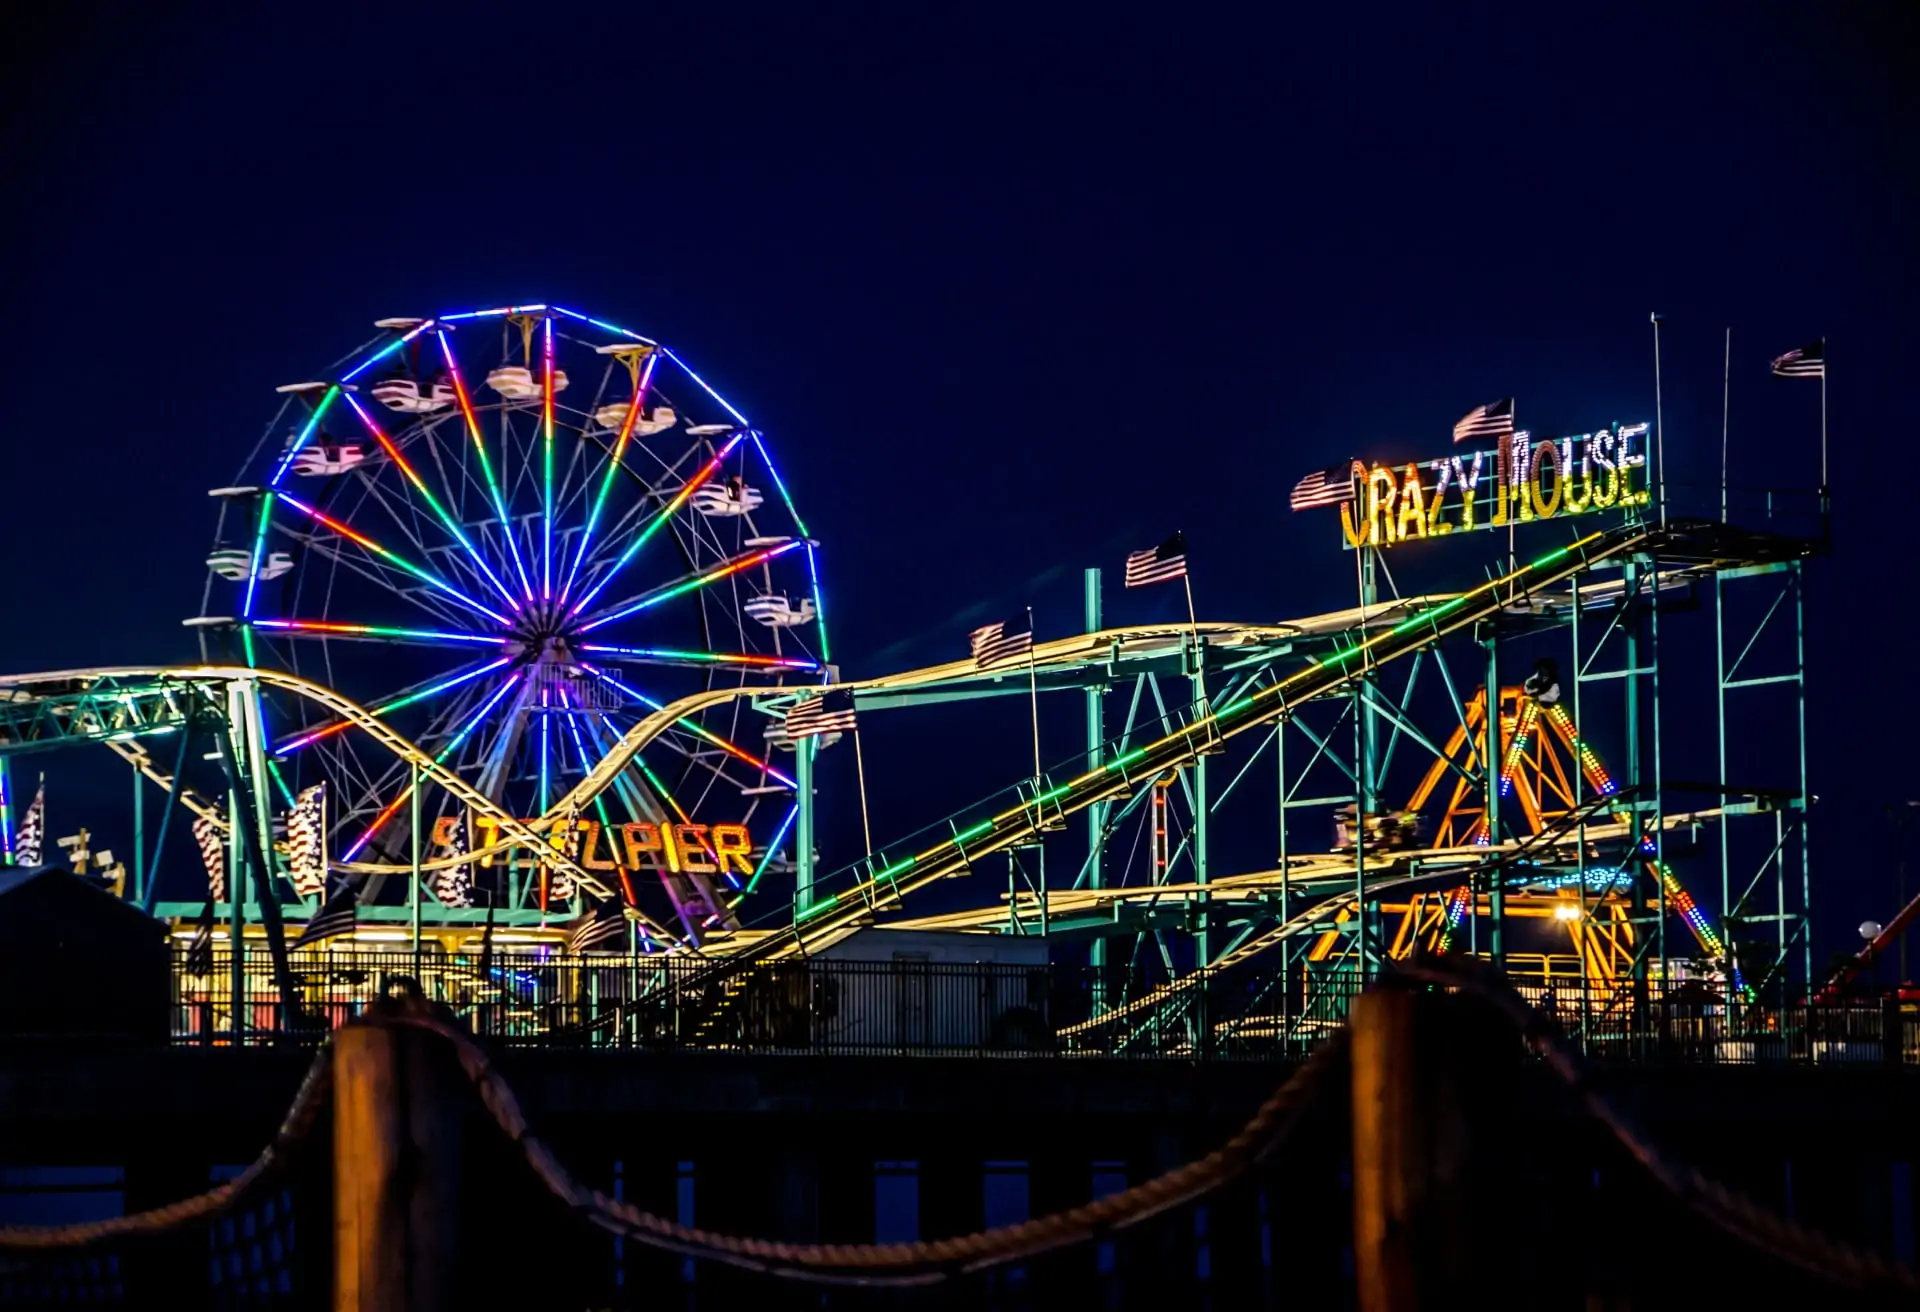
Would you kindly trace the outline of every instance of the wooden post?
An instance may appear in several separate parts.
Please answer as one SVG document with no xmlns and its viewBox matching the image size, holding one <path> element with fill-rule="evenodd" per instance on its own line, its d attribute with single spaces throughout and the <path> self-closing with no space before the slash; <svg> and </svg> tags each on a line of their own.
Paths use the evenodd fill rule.
<svg viewBox="0 0 1920 1312">
<path fill-rule="evenodd" d="M 1403 989 L 1381 989 L 1364 994 L 1354 1000 L 1351 1015 L 1352 1182 L 1354 1202 L 1354 1242 L 1358 1303 L 1361 1312 L 1409 1312 L 1419 1306 L 1417 1276 L 1411 1245 L 1410 1218 L 1421 1184 L 1416 1165 L 1420 1137 L 1418 1094 L 1413 1076 L 1415 994 Z"/>
<path fill-rule="evenodd" d="M 451 1305 L 455 1265 L 459 1175 L 460 1076 L 445 1043 L 416 1029 L 356 1022 L 334 1035 L 335 1312 L 436 1312 Z M 380 1007 L 425 1005 L 412 999 L 399 1003 L 383 1001 Z"/>
<path fill-rule="evenodd" d="M 1480 1059 L 1470 1022 L 1445 1000 L 1399 988 L 1380 988 L 1356 998 L 1352 1013 L 1351 1087 L 1355 1262 L 1361 1312 L 1410 1312 L 1454 1307 L 1473 1300 L 1470 1232 L 1475 1212 L 1486 1202 L 1473 1189 L 1468 1100 L 1474 1095 L 1460 1063 Z"/>
</svg>

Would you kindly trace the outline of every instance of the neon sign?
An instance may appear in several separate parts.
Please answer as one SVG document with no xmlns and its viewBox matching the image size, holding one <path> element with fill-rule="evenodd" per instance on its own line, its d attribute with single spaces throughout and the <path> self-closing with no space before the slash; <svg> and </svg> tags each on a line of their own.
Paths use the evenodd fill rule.
<svg viewBox="0 0 1920 1312">
<path fill-rule="evenodd" d="M 1648 505 L 1648 451 L 1634 444 L 1651 426 L 1638 423 L 1580 435 L 1532 441 L 1523 431 L 1497 452 L 1481 451 L 1399 466 L 1378 463 L 1364 470 L 1355 462 L 1355 498 L 1340 503 L 1346 545 L 1383 547 L 1448 534 Z"/>
<path fill-rule="evenodd" d="M 631 870 L 752 875 L 752 840 L 745 824 L 658 824 L 636 821 L 609 827 L 594 819 L 558 823 L 550 833 L 550 845 L 557 850 L 567 850 L 575 830 L 579 835 L 577 858 L 584 869 L 600 871 Z M 451 856 L 456 817 L 441 816 L 431 832 L 432 844 Z M 473 817 L 479 847 L 492 846 L 498 839 L 498 820 L 492 816 Z M 486 853 L 477 859 L 481 868 L 491 868 L 496 853 Z"/>
</svg>

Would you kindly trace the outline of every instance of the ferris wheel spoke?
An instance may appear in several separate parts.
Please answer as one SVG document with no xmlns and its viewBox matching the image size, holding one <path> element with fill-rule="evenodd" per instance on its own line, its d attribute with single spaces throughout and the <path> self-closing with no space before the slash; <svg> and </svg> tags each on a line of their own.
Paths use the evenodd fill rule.
<svg viewBox="0 0 1920 1312">
<path fill-rule="evenodd" d="M 817 662 L 808 659 L 746 654 L 685 651 L 592 644 L 579 644 L 578 651 L 618 657 L 623 661 L 670 666 L 704 667 L 713 665 L 736 666 L 755 669 L 773 669 L 813 672 L 821 668 Z"/>
<path fill-rule="evenodd" d="M 441 764 L 453 754 L 519 680 L 521 674 L 516 670 L 481 703 L 433 758 L 435 765 Z M 352 862 L 379 831 L 411 796 L 418 778 L 410 778 L 409 782 L 381 812 L 341 858 L 343 862 Z"/>
<path fill-rule="evenodd" d="M 534 599 L 533 589 L 518 549 L 516 537 L 497 478 L 488 455 L 483 435 L 449 338 L 445 332 L 436 332 L 456 397 L 458 406 L 477 455 L 494 511 L 507 545 L 526 600 L 530 602 Z"/>
<path fill-rule="evenodd" d="M 804 545 L 801 540 L 790 540 L 775 546 L 758 550 L 691 577 L 660 587 L 638 597 L 619 602 L 587 619 L 578 626 L 578 631 L 584 633 L 641 612 L 783 555 Z"/>
<path fill-rule="evenodd" d="M 542 452 L 543 475 L 542 558 L 542 601 L 549 602 L 553 600 L 552 582 L 554 462 L 554 376 L 552 318 L 544 320 L 543 367 L 543 417 Z"/>
<path fill-rule="evenodd" d="M 598 525 L 618 472 L 623 467 L 626 453 L 634 427 L 644 411 L 645 399 L 658 358 L 658 351 L 648 351 L 645 365 L 634 381 L 634 394 L 614 445 L 607 455 L 605 470 L 582 532 L 561 592 L 561 605 L 568 600 L 590 543 Z"/>
<path fill-rule="evenodd" d="M 401 575 L 398 580 L 384 571 L 377 560 L 345 553 L 333 540 L 317 535 L 282 529 L 310 551 L 326 559 L 334 568 L 334 576 L 327 580 L 326 610 L 331 611 L 331 594 L 340 568 L 365 579 L 389 595 L 403 599 L 425 612 L 438 624 L 458 626 L 470 618 L 463 609 L 452 606 L 435 590 L 415 586 L 407 576 Z"/>
<path fill-rule="evenodd" d="M 433 630 L 287 618 L 256 618 L 248 622 L 251 626 L 306 637 L 449 647 L 498 646 L 501 642 L 500 636 L 447 630 Z"/>
<path fill-rule="evenodd" d="M 788 787 L 796 787 L 795 781 L 763 759 L 757 757 L 687 717 L 676 717 L 675 724 L 712 744 L 733 757 L 765 773 Z M 654 711 L 664 710 L 663 704 L 620 679 L 596 667 L 582 663 L 581 668 L 604 683 Z"/>
<path fill-rule="evenodd" d="M 512 657 L 502 657 L 492 662 L 464 670 L 450 677 L 423 685 L 417 684 L 365 709 L 374 716 L 383 716 L 460 686 L 511 663 Z M 273 756 L 283 757 L 315 742 L 329 738 L 351 727 L 356 722 L 349 720 L 337 720 L 276 745 Z"/>
<path fill-rule="evenodd" d="M 687 502 L 698 488 L 708 481 L 743 438 L 743 434 L 734 434 L 715 454 L 649 521 L 594 584 L 568 612 L 570 618 L 579 615 L 635 555 Z"/>
<path fill-rule="evenodd" d="M 428 488 L 424 480 L 395 444 L 350 393 L 347 400 L 364 425 L 394 464 L 425 501 L 446 530 L 465 551 L 474 565 L 513 610 L 517 611 L 521 604 L 498 578 L 457 522 Z"/>
<path fill-rule="evenodd" d="M 505 626 L 511 625 L 508 618 L 468 596 L 423 567 L 416 565 L 338 520 L 281 491 L 278 498 L 323 526 L 386 561 L 394 567 L 414 576 L 426 584 Z"/>
</svg>

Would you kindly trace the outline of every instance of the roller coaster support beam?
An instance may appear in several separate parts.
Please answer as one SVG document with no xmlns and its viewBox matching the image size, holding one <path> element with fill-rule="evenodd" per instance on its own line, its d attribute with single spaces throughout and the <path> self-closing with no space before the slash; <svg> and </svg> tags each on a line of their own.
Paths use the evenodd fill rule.
<svg viewBox="0 0 1920 1312">
<path fill-rule="evenodd" d="M 282 1022 L 290 1026 L 296 1019 L 297 994 L 289 963 L 278 894 L 273 884 L 271 814 L 266 801 L 265 737 L 256 685 L 237 679 L 226 686 L 227 731 L 218 737 L 220 756 L 229 786 L 230 888 L 233 898 L 229 946 L 238 973 L 244 970 L 242 939 L 246 882 L 249 870 L 280 999 Z M 233 998 L 235 1042 L 244 1041 L 248 1007 L 243 990 L 237 986 Z"/>
<path fill-rule="evenodd" d="M 794 906 L 796 916 L 803 916 L 813 908 L 816 861 L 814 763 L 816 739 L 808 735 L 795 744 L 797 805 L 798 809 L 795 831 L 795 860 L 796 882 Z"/>
<path fill-rule="evenodd" d="M 1497 612 L 1486 623 L 1483 645 L 1485 656 L 1485 747 L 1482 759 L 1485 779 L 1485 830 L 1488 843 L 1497 845 L 1503 840 L 1499 816 L 1501 757 L 1500 679 L 1499 666 L 1499 616 Z M 1489 957 L 1502 969 L 1505 964 L 1505 900 L 1502 882 L 1496 875 L 1489 888 Z"/>
<path fill-rule="evenodd" d="M 138 905 L 145 900 L 145 837 L 143 780 L 137 765 L 130 768 L 133 797 L 134 849 L 132 872 L 131 901 Z M 0 791 L 4 791 L 4 784 L 0 781 Z"/>
<path fill-rule="evenodd" d="M 230 1018 L 233 1042 L 236 1047 L 244 1044 L 246 1012 L 244 921 L 244 900 L 247 867 L 244 852 L 244 844 L 236 839 L 227 845 L 227 874 L 230 975 Z M 239 787 L 230 785 L 227 800 L 228 835 L 238 836 L 245 832 Z M 230 760 L 230 747 L 223 732 L 220 738 L 223 761 Z"/>
<path fill-rule="evenodd" d="M 1353 682 L 1352 690 L 1355 725 L 1354 756 L 1355 810 L 1354 849 L 1355 871 L 1355 903 L 1354 924 L 1356 959 L 1361 978 L 1366 979 L 1379 958 L 1378 944 L 1370 940 L 1369 929 L 1371 913 L 1366 893 L 1366 863 L 1368 818 L 1380 814 L 1379 773 L 1377 727 L 1368 694 L 1376 677 L 1370 656 L 1365 659 L 1363 674 Z M 1371 547 L 1362 547 L 1358 556 L 1360 612 L 1364 617 L 1378 601 L 1378 550 Z"/>
<path fill-rule="evenodd" d="M 1638 557 L 1629 557 L 1623 564 L 1623 630 L 1625 657 L 1624 685 L 1627 774 L 1629 786 L 1638 790 L 1644 779 L 1639 684 L 1642 673 L 1639 607 L 1642 603 L 1639 594 L 1642 581 Z M 1649 981 L 1646 943 L 1634 955 L 1632 982 L 1636 1033 L 1644 1028 L 1638 1021 L 1647 1014 Z M 1645 924 L 1648 911 L 1645 894 L 1645 881 L 1636 878 L 1632 884 L 1630 915 L 1637 927 Z"/>
<path fill-rule="evenodd" d="M 1193 819 L 1191 839 L 1194 884 L 1204 889 L 1209 884 L 1209 836 L 1212 801 L 1210 793 L 1208 769 L 1212 751 L 1202 751 L 1193 758 L 1191 771 L 1192 777 L 1191 804 Z M 1212 712 L 1205 681 L 1205 645 L 1196 632 L 1194 646 L 1190 702 L 1196 714 L 1207 716 Z M 1211 962 L 1210 946 L 1212 921 L 1209 895 L 1203 892 L 1198 896 L 1199 908 L 1195 924 L 1196 965 Z"/>
<path fill-rule="evenodd" d="M 166 788 L 159 826 L 148 867 L 148 876 L 139 901 L 142 913 L 152 915 L 158 884 L 158 874 L 173 816 L 179 808 L 183 777 L 189 745 L 196 725 L 196 717 L 190 710 L 178 730 L 179 740 L 172 779 L 173 785 Z M 143 773 L 140 766 L 134 764 L 136 784 Z"/>
<path fill-rule="evenodd" d="M 1720 819 L 1721 901 L 1727 952 L 1757 990 L 1778 979 L 1781 1005 L 1793 1000 L 1786 987 L 1796 944 L 1807 989 L 1817 987 L 1811 960 L 1808 829 L 1809 783 L 1806 763 L 1805 576 L 1803 563 L 1791 560 L 1717 571 L 1714 578 L 1719 778 L 1730 785 L 1730 765 L 1738 754 L 1729 744 L 1729 701 L 1738 692 L 1744 707 L 1770 690 L 1790 692 L 1794 700 L 1796 786 L 1769 800 L 1724 807 Z M 1774 842 L 1756 869 L 1736 882 L 1732 818 L 1747 810 L 1775 810 Z M 1746 580 L 1765 580 L 1771 599 L 1763 592 L 1756 600 L 1766 603 L 1756 622 L 1730 629 L 1729 606 Z M 1798 908 L 1789 890 L 1789 854 L 1796 845 L 1799 857 Z M 1764 960 L 1758 937 L 1769 920 L 1774 924 L 1774 953 L 1771 962 Z M 1765 642 L 1770 632 L 1791 622 L 1791 649 L 1781 641 Z M 1773 904 L 1770 913 L 1763 897 L 1770 883 Z M 1742 960 L 1742 947 L 1753 950 Z"/>
<path fill-rule="evenodd" d="M 1104 888 L 1104 859 L 1105 828 L 1111 803 L 1102 800 L 1088 807 L 1088 853 L 1085 874 L 1085 886 L 1094 889 Z M 1088 682 L 1083 689 L 1086 724 L 1086 770 L 1095 770 L 1103 763 L 1102 750 L 1106 739 L 1103 714 L 1104 686 Z M 1084 570 L 1084 620 L 1087 634 L 1098 633 L 1101 628 L 1101 571 L 1098 567 Z M 1106 944 L 1103 936 L 1096 938 L 1090 949 L 1090 963 L 1097 970 L 1106 964 Z"/>
</svg>

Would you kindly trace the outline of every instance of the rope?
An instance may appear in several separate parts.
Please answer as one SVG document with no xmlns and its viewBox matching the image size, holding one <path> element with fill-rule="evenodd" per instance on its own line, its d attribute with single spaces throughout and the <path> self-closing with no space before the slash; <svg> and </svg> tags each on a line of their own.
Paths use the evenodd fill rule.
<svg viewBox="0 0 1920 1312">
<path fill-rule="evenodd" d="M 1591 1082 L 1583 1062 L 1554 1030 L 1550 1021 L 1532 1008 L 1495 972 L 1478 962 L 1404 963 L 1395 972 L 1401 978 L 1457 989 L 1488 1004 L 1517 1029 L 1526 1045 L 1578 1096 L 1588 1113 L 1602 1124 L 1659 1186 L 1705 1221 L 1740 1240 L 1827 1281 L 1861 1292 L 1894 1292 L 1911 1297 L 1920 1296 L 1920 1275 L 1871 1251 L 1838 1241 L 1805 1227 L 1707 1177 L 1695 1167 L 1672 1159 L 1642 1134 Z"/>
<path fill-rule="evenodd" d="M 0 1252 L 38 1252 L 76 1248 L 120 1238 L 165 1235 L 205 1221 L 232 1208 L 286 1171 L 293 1151 L 309 1134 L 331 1089 L 332 1075 L 330 1046 L 322 1046 L 306 1073 L 282 1122 L 269 1144 L 241 1174 L 200 1194 L 142 1212 L 64 1226 L 0 1226 Z"/>
<path fill-rule="evenodd" d="M 388 1023 L 421 1029 L 448 1040 L 497 1127 L 520 1147 L 529 1166 L 554 1195 L 595 1225 L 652 1247 L 769 1274 L 820 1283 L 872 1286 L 922 1285 L 1032 1257 L 1130 1227 L 1216 1190 L 1263 1160 L 1286 1141 L 1331 1074 L 1344 1066 L 1347 1033 L 1337 1031 L 1262 1105 L 1239 1131 L 1213 1153 L 1116 1194 L 1026 1222 L 947 1239 L 900 1244 L 799 1244 L 717 1234 L 680 1225 L 580 1184 L 529 1126 L 513 1092 L 472 1037 L 446 1021 L 417 1011 L 387 1018 Z"/>
</svg>

